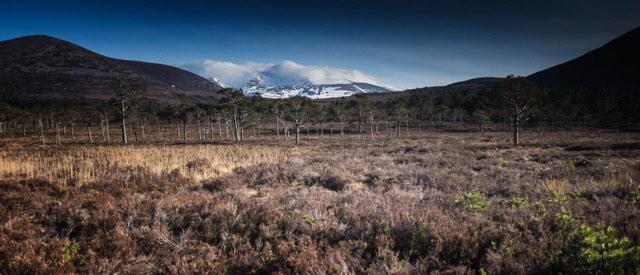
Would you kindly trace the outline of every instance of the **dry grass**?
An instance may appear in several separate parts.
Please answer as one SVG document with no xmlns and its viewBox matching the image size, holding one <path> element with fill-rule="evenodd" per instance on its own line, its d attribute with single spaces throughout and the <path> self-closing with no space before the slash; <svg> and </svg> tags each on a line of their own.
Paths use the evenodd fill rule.
<svg viewBox="0 0 640 275">
<path fill-rule="evenodd" d="M 205 179 L 219 176 L 229 172 L 238 167 L 244 167 L 267 163 L 274 163 L 286 161 L 293 152 L 286 149 L 252 145 L 247 146 L 233 145 L 193 145 L 171 146 L 146 145 L 142 146 L 108 146 L 82 147 L 66 147 L 50 150 L 37 150 L 17 149 L 0 151 L 0 175 L 7 177 L 19 176 L 30 178 L 43 178 L 53 182 L 81 184 L 102 180 L 106 175 L 120 171 L 132 171 L 139 170 L 157 175 L 166 175 L 173 172 L 189 178 L 196 182 Z"/>
</svg>

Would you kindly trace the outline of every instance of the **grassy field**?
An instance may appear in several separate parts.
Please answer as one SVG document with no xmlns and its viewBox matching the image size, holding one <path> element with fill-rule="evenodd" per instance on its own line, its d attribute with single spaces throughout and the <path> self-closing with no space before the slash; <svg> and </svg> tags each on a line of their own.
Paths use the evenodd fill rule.
<svg viewBox="0 0 640 275">
<path fill-rule="evenodd" d="M 640 271 L 640 134 L 591 130 L 564 131 L 527 129 L 522 135 L 523 145 L 511 146 L 509 132 L 423 131 L 400 137 L 377 135 L 372 142 L 369 135 L 304 135 L 300 146 L 268 136 L 249 138 L 243 145 L 215 139 L 202 144 L 154 143 L 127 145 L 92 143 L 40 146 L 37 136 L 1 139 L 0 161 L 0 273 L 284 273 L 338 274 L 353 273 L 465 273 L 469 274 L 568 273 L 632 273 Z"/>
</svg>

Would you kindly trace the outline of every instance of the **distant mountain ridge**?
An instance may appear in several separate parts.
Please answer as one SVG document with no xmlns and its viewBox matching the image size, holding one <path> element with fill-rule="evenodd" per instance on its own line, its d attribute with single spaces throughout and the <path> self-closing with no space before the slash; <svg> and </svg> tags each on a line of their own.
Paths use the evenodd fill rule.
<svg viewBox="0 0 640 275">
<path fill-rule="evenodd" d="M 527 78 L 544 87 L 552 89 L 589 90 L 624 89 L 640 89 L 640 26 L 628 32 L 598 48 L 576 58 L 529 75 Z M 498 77 L 480 77 L 458 82 L 443 86 L 412 89 L 407 91 L 426 91 L 442 93 L 452 89 L 467 88 L 474 88 L 489 89 L 504 78 Z"/>
<path fill-rule="evenodd" d="M 233 65 L 229 69 L 239 73 L 232 76 L 225 85 L 241 89 L 245 95 L 253 96 L 258 94 L 266 98 L 286 98 L 299 96 L 318 99 L 351 96 L 355 94 L 368 93 L 381 93 L 390 92 L 391 89 L 378 85 L 378 80 L 359 71 L 355 70 L 315 66 L 306 66 L 286 59 L 280 63 L 273 64 L 267 63 L 256 63 L 249 66 L 247 64 Z M 185 64 L 182 67 L 200 75 L 209 77 L 209 79 L 218 83 L 217 76 L 208 69 L 202 69 L 222 62 L 225 66 L 229 66 L 227 62 L 204 61 L 200 63 Z M 239 71 L 238 67 L 243 68 Z"/>
<path fill-rule="evenodd" d="M 215 101 L 222 97 L 218 92 L 222 89 L 219 85 L 187 71 L 172 66 L 138 61 L 115 59 L 98 54 L 69 42 L 45 35 L 35 35 L 0 41 L 0 94 L 3 98 L 78 100 L 107 100 L 115 96 L 116 91 L 112 88 L 113 82 L 134 79 L 147 88 L 146 98 L 162 102 L 177 102 L 179 93 L 187 94 L 194 102 L 204 102 Z"/>
<path fill-rule="evenodd" d="M 262 78 L 256 78 L 246 83 L 242 88 L 243 92 L 247 95 L 259 95 L 266 98 L 287 98 L 295 96 L 301 96 L 316 99 L 342 97 L 363 93 L 382 93 L 389 92 L 389 89 L 372 84 L 355 82 L 334 84 L 313 84 L 309 81 L 296 81 L 290 84 L 285 80 L 277 79 L 275 84 L 266 83 Z"/>
</svg>

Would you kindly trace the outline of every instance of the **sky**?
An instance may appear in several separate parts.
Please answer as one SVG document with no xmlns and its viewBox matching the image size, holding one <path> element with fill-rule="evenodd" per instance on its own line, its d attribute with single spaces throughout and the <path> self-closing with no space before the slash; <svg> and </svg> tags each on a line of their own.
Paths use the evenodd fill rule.
<svg viewBox="0 0 640 275">
<path fill-rule="evenodd" d="M 366 80 L 397 89 L 442 85 L 482 76 L 526 75 L 581 55 L 640 25 L 640 0 L 605 1 L 585 0 L 555 1 L 464 1 L 392 0 L 388 1 L 324 0 L 299 0 L 161 1 L 61 1 L 0 0 L 0 40 L 35 34 L 46 34 L 67 40 L 107 56 L 177 65 L 231 83 L 239 82 L 265 68 L 290 66 L 305 75 L 312 72 L 317 81 L 330 81 L 337 77 Z"/>
</svg>

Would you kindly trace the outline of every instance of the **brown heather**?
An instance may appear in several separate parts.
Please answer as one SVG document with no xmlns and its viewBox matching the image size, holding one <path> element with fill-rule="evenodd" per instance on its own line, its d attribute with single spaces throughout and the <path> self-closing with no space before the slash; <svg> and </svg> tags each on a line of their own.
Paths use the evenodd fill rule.
<svg viewBox="0 0 640 275">
<path fill-rule="evenodd" d="M 639 191 L 640 157 L 639 134 L 597 131 L 527 132 L 521 137 L 526 144 L 511 146 L 508 133 L 429 132 L 401 138 L 378 137 L 374 143 L 361 136 L 330 137 L 305 136 L 300 146 L 267 138 L 234 145 L 83 145 L 27 149 L 5 148 L 0 151 L 0 202 L 0 273 L 119 273 L 123 274 L 172 273 L 380 274 L 421 274 L 428 273 L 471 274 L 578 273 L 585 265 L 571 238 L 573 224 L 595 227 L 613 226 L 619 238 L 627 237 L 634 246 L 640 243 L 640 205 L 631 194 Z M 621 263 L 627 272 L 640 266 L 634 261 Z M 485 207 L 470 207 L 485 202 Z"/>
</svg>

